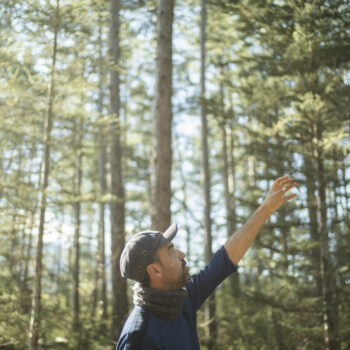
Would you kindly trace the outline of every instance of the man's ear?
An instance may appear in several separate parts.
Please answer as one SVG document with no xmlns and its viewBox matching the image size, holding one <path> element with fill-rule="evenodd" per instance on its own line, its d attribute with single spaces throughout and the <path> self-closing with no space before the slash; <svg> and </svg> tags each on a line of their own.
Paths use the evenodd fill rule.
<svg viewBox="0 0 350 350">
<path fill-rule="evenodd" d="M 151 279 L 155 278 L 159 278 L 161 274 L 160 266 L 157 264 L 151 264 L 146 267 L 147 271 Z"/>
</svg>

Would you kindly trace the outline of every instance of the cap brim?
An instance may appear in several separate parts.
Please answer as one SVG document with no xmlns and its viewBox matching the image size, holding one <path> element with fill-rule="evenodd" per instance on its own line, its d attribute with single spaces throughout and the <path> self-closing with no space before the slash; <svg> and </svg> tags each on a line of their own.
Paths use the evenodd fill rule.
<svg viewBox="0 0 350 350">
<path fill-rule="evenodd" d="M 163 233 L 163 237 L 169 242 L 174 238 L 177 232 L 177 225 L 178 224 L 174 223 Z"/>
<path fill-rule="evenodd" d="M 160 248 L 161 248 L 167 244 L 175 237 L 177 230 L 177 223 L 173 224 L 163 233 L 162 232 L 159 241 L 156 246 L 154 252 L 158 251 L 156 250 Z"/>
</svg>

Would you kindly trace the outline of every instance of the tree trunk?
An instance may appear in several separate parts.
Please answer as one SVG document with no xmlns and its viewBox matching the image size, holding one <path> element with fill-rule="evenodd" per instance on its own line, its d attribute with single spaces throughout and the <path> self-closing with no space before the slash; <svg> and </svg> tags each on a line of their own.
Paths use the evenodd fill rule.
<svg viewBox="0 0 350 350">
<path fill-rule="evenodd" d="M 280 319 L 279 315 L 279 311 L 274 308 L 273 306 L 269 306 L 269 312 L 271 319 L 271 324 L 272 328 L 271 335 L 272 340 L 273 340 L 275 349 L 282 350 L 284 350 L 288 348 L 285 343 L 282 326 L 280 326 L 279 319 Z M 269 282 L 272 286 L 273 285 L 274 275 L 274 269 L 270 266 L 268 267 L 269 275 Z M 273 254 L 272 250 L 270 250 L 270 254 L 269 261 L 273 261 Z"/>
<path fill-rule="evenodd" d="M 171 104 L 172 88 L 172 31 L 174 4 L 174 0 L 159 0 L 157 14 L 157 43 L 156 66 L 155 108 L 154 117 L 154 131 L 151 182 L 151 225 L 153 229 L 161 230 L 165 230 L 170 224 L 171 215 L 170 211 L 171 195 L 171 176 L 172 154 L 171 142 L 172 138 L 172 108 Z"/>
<path fill-rule="evenodd" d="M 237 230 L 236 219 L 236 215 L 234 202 L 235 186 L 235 174 L 234 153 L 233 130 L 227 127 L 227 124 L 232 125 L 233 123 L 233 115 L 230 115 L 229 123 L 227 123 L 224 106 L 224 89 L 222 81 L 220 87 L 221 111 L 223 120 L 221 124 L 222 138 L 222 155 L 224 167 L 223 168 L 223 177 L 225 196 L 225 201 L 227 228 L 227 239 Z M 238 298 L 240 294 L 239 273 L 237 272 L 229 277 L 232 295 L 237 298 Z"/>
<path fill-rule="evenodd" d="M 305 172 L 307 179 L 306 183 L 307 195 L 307 205 L 309 217 L 309 223 L 311 239 L 314 244 L 311 250 L 311 262 L 313 271 L 315 292 L 314 295 L 316 297 L 322 297 L 322 287 L 321 264 L 320 239 L 320 235 L 318 229 L 317 211 L 316 188 L 315 184 L 316 182 L 314 175 L 316 171 L 315 167 L 313 165 L 313 158 L 305 156 L 304 158 Z"/>
<path fill-rule="evenodd" d="M 25 256 L 24 261 L 23 276 L 21 286 L 21 291 L 25 293 L 28 292 L 28 279 L 29 263 L 31 259 L 32 240 L 33 238 L 33 229 L 35 220 L 35 216 L 37 205 L 36 205 L 33 211 L 31 217 L 30 221 L 31 220 L 29 228 L 29 235 L 27 243 L 25 249 Z"/>
<path fill-rule="evenodd" d="M 50 81 L 48 91 L 48 102 L 46 114 L 45 131 L 45 142 L 43 164 L 43 175 L 41 194 L 40 214 L 38 235 L 34 284 L 33 299 L 31 315 L 29 337 L 30 337 L 29 350 L 35 350 L 38 348 L 38 344 L 41 318 L 41 289 L 42 267 L 43 243 L 44 228 L 47 197 L 46 196 L 46 192 L 49 182 L 50 157 L 51 143 L 51 133 L 53 121 L 54 88 L 54 80 L 56 60 L 59 14 L 59 0 L 56 0 L 56 24 L 54 32 L 53 47 L 51 68 Z"/>
<path fill-rule="evenodd" d="M 31 254 L 33 242 L 33 234 L 35 223 L 35 219 L 37 211 L 39 205 L 39 201 L 37 200 L 36 199 L 34 207 L 32 208 L 29 229 L 29 235 L 25 253 L 25 263 L 23 275 L 22 286 L 22 291 L 26 292 L 30 291 L 28 289 L 28 283 L 29 267 L 31 258 Z M 40 175 L 39 179 L 39 182 L 38 187 L 40 190 L 41 186 L 42 177 Z M 41 162 L 40 165 L 39 169 L 39 173 L 41 174 L 42 170 L 43 162 Z M 30 312 L 30 305 L 24 309 L 24 310 Z"/>
<path fill-rule="evenodd" d="M 192 212 L 189 206 L 190 200 L 188 193 L 188 188 L 190 188 L 191 184 L 189 180 L 186 176 L 184 169 L 181 166 L 177 168 L 179 173 L 178 178 L 180 186 L 181 198 L 182 199 L 178 198 L 179 204 L 182 208 L 183 214 L 183 218 L 184 222 L 182 227 L 186 234 L 185 242 L 186 246 L 185 250 L 186 260 L 189 264 L 192 258 L 191 245 L 192 227 L 191 223 L 195 216 Z M 179 164 L 183 164 L 185 161 L 185 157 L 182 152 L 178 152 L 178 158 L 177 160 Z M 175 134 L 175 149 L 180 141 L 177 137 L 178 135 Z M 199 220 L 197 224 L 201 224 L 201 220 Z"/>
<path fill-rule="evenodd" d="M 79 319 L 80 315 L 80 292 L 79 294 L 80 283 L 79 278 L 80 266 L 79 262 L 80 258 L 80 213 L 81 209 L 80 198 L 81 191 L 82 171 L 82 156 L 81 141 L 82 123 L 81 121 L 78 127 L 78 131 L 75 127 L 75 133 L 73 137 L 77 138 L 76 147 L 75 151 L 77 156 L 76 171 L 73 188 L 74 194 L 73 212 L 74 218 L 74 230 L 73 253 L 73 309 L 74 313 L 73 322 L 73 330 L 78 333 L 78 341 L 77 348 L 80 349 L 80 323 Z"/>
<path fill-rule="evenodd" d="M 202 159 L 202 180 L 204 192 L 204 212 L 205 234 L 205 262 L 208 263 L 212 256 L 212 243 L 211 220 L 211 207 L 210 184 L 210 174 L 208 148 L 208 133 L 206 109 L 205 64 L 206 23 L 206 0 L 201 0 L 201 22 L 200 49 L 201 53 L 200 86 L 201 127 L 201 137 Z M 216 333 L 217 333 L 215 316 L 216 314 L 215 293 L 212 293 L 205 305 L 206 333 L 206 340 L 209 350 L 213 348 L 216 342 Z"/>
<path fill-rule="evenodd" d="M 17 216 L 17 214 L 12 215 L 11 232 L 10 236 L 11 246 L 10 250 L 8 254 L 9 260 L 9 267 L 12 278 L 14 280 L 21 286 L 21 260 L 22 256 L 23 256 L 21 252 L 24 246 L 24 240 L 20 238 L 21 224 L 21 220 Z M 21 166 L 24 163 L 22 162 L 23 156 L 23 148 L 19 147 L 17 162 L 19 166 L 16 172 L 15 183 L 19 183 L 23 177 Z M 15 192 L 15 197 L 20 198 L 19 188 L 16 185 Z M 14 211 L 16 214 L 18 211 L 17 204 L 14 207 Z M 21 251 L 17 248 L 21 247 Z M 24 233 L 24 228 L 22 232 Z"/>
<path fill-rule="evenodd" d="M 118 339 L 128 312 L 127 295 L 126 280 L 121 277 L 120 268 L 120 256 L 125 243 L 125 199 L 122 172 L 121 132 L 119 111 L 120 109 L 120 93 L 119 64 L 120 53 L 119 46 L 119 34 L 120 22 L 119 18 L 120 4 L 120 0 L 111 0 L 110 7 L 110 63 L 109 108 L 110 115 L 114 117 L 111 126 L 111 135 L 112 143 L 110 156 L 111 184 L 111 192 L 113 196 L 110 207 L 111 213 L 111 230 L 112 252 L 111 256 L 112 274 L 112 297 L 113 301 L 112 322 L 112 336 L 114 340 Z"/>
<path fill-rule="evenodd" d="M 100 296 L 99 300 L 101 304 L 102 312 L 101 316 L 103 324 L 107 319 L 107 293 L 106 270 L 106 265 L 105 242 L 105 205 L 102 201 L 99 205 L 98 230 L 98 281 L 98 285 L 100 289 Z M 101 135 L 99 143 L 99 179 L 100 193 L 101 197 L 105 194 L 107 190 L 106 177 L 106 170 L 105 166 L 106 162 L 106 150 L 103 139 L 103 135 Z M 102 325 L 102 328 L 106 327 Z"/>
<path fill-rule="evenodd" d="M 100 288 L 100 296 L 99 300 L 101 304 L 102 311 L 101 318 L 102 319 L 101 326 L 101 330 L 102 334 L 105 334 L 107 317 L 107 292 L 106 277 L 105 254 L 105 204 L 102 200 L 99 204 L 98 254 L 98 282 L 97 284 Z M 98 138 L 98 163 L 99 185 L 99 193 L 102 198 L 107 193 L 106 171 L 106 155 L 105 134 L 105 128 L 100 126 Z M 104 77 L 103 62 L 103 54 L 102 49 L 103 45 L 102 40 L 102 24 L 100 18 L 99 23 L 99 99 L 98 103 L 99 117 L 101 120 L 103 117 L 104 93 L 103 84 Z"/>
<path fill-rule="evenodd" d="M 321 238 L 321 257 L 323 277 L 323 292 L 324 314 L 324 323 L 327 335 L 326 340 L 329 350 L 339 350 L 340 348 L 338 317 L 338 307 L 336 295 L 336 290 L 337 286 L 335 277 L 333 271 L 329 243 L 327 220 L 326 186 L 326 180 L 324 172 L 323 153 L 321 146 L 317 150 L 317 162 L 319 207 L 319 215 L 320 219 L 319 223 L 319 227 Z M 318 124 L 317 138 L 320 142 L 322 139 L 322 133 L 321 126 Z"/>
<path fill-rule="evenodd" d="M 61 282 L 63 273 L 62 264 L 62 244 L 59 244 L 57 255 L 55 259 L 56 268 L 56 272 L 54 277 L 54 290 L 56 295 L 59 295 L 61 292 Z M 58 308 L 61 303 L 61 301 L 58 297 L 57 304 L 58 306 Z"/>
<path fill-rule="evenodd" d="M 8 257 L 9 267 L 10 273 L 13 280 L 17 280 L 18 279 L 18 275 L 16 270 L 17 268 L 16 264 L 17 265 L 16 261 L 17 259 L 16 254 L 17 254 L 16 250 L 18 243 L 17 232 L 16 228 L 17 224 L 17 216 L 15 213 L 12 217 L 11 224 L 10 239 L 11 243 L 10 250 L 8 253 Z M 16 206 L 14 209 L 16 210 Z"/>
</svg>

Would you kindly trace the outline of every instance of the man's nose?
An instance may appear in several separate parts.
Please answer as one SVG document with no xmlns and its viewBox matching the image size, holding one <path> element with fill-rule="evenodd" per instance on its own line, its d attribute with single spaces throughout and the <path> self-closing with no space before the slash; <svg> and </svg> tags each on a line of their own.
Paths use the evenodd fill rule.
<svg viewBox="0 0 350 350">
<path fill-rule="evenodd" d="M 181 250 L 177 250 L 178 252 L 178 256 L 180 260 L 184 259 L 185 256 L 185 252 L 184 254 Z"/>
</svg>

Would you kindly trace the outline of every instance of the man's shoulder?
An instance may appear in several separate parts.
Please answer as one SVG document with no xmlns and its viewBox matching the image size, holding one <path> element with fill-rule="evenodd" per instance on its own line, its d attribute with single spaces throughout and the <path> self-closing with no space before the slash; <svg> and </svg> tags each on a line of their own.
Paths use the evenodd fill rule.
<svg viewBox="0 0 350 350">
<path fill-rule="evenodd" d="M 116 350 L 128 349 L 129 350 L 137 349 L 141 349 L 142 344 L 148 328 L 149 322 L 152 316 L 152 314 L 146 310 L 139 306 L 135 306 L 133 310 L 129 316 L 124 326 L 121 334 L 117 344 Z"/>
</svg>

